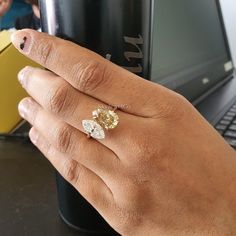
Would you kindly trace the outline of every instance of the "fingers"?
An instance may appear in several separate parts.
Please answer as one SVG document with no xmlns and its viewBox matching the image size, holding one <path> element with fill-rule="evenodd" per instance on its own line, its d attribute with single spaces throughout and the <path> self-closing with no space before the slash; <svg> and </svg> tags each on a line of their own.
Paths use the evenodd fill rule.
<svg viewBox="0 0 236 236">
<path fill-rule="evenodd" d="M 15 46 L 24 54 L 68 81 L 73 87 L 107 104 L 118 106 L 120 109 L 132 114 L 145 117 L 152 117 L 157 115 L 157 111 L 161 113 L 166 110 L 166 103 L 173 104 L 175 99 L 171 100 L 170 95 L 171 92 L 163 87 L 144 80 L 141 78 L 115 65 L 98 55 L 73 43 L 28 29 L 19 31 L 13 34 L 12 41 Z M 151 98 L 149 94 L 153 94 Z"/>
<path fill-rule="evenodd" d="M 109 180 L 113 179 L 117 172 L 120 166 L 119 160 L 114 154 L 114 153 L 96 141 L 92 139 L 88 140 L 85 134 L 84 134 L 48 113 L 39 106 L 33 99 L 29 98 L 25 98 L 19 105 L 19 111 L 22 117 L 30 123 L 58 150 L 62 153 L 69 155 L 71 158 L 80 163 L 100 176 Z"/>
<path fill-rule="evenodd" d="M 28 67 L 23 69 L 19 75 L 19 79 L 29 95 L 33 97 L 41 106 L 61 119 L 62 119 L 72 126 L 84 132 L 82 125 L 82 120 L 92 118 L 92 111 L 100 107 L 107 107 L 107 105 L 91 97 L 80 92 L 75 89 L 60 77 L 56 75 L 51 72 L 44 70 Z M 99 141 L 110 149 L 117 153 L 124 140 L 124 136 L 128 136 L 127 127 L 131 127 L 134 122 L 137 118 L 120 111 L 116 111 L 119 115 L 120 121 L 119 125 L 114 130 L 110 130 L 104 134 L 106 135 L 105 139 Z"/>
<path fill-rule="evenodd" d="M 70 158 L 68 155 L 60 152 L 50 144 L 49 140 L 47 140 L 36 128 L 32 128 L 30 132 L 30 137 L 32 141 L 37 147 L 47 158 L 63 177 L 75 187 L 81 194 L 84 197 L 97 209 L 102 213 L 105 212 L 108 207 L 113 201 L 113 196 L 111 191 L 109 187 L 104 183 L 102 179 L 93 172 L 82 165 L 75 160 Z"/>
</svg>

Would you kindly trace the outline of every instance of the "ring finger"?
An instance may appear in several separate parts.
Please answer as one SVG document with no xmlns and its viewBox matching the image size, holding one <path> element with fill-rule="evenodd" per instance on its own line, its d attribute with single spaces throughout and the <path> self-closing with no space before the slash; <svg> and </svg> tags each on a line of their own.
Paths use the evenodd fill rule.
<svg viewBox="0 0 236 236">
<path fill-rule="evenodd" d="M 25 98 L 20 102 L 19 107 L 19 111 L 22 117 L 34 126 L 50 143 L 53 146 L 60 152 L 69 155 L 73 159 L 103 178 L 111 180 L 116 174 L 120 167 L 120 163 L 118 157 L 110 150 L 95 140 L 88 140 L 85 134 L 77 130 L 77 129 L 58 119 L 46 111 L 38 104 L 31 98 Z"/>
<path fill-rule="evenodd" d="M 30 132 L 30 137 L 32 141 L 38 148 L 47 158 L 63 177 L 69 182 L 96 208 L 101 214 L 105 214 L 110 209 L 107 209 L 109 205 L 113 203 L 113 195 L 112 191 L 102 179 L 92 171 L 73 159 L 72 159 L 66 154 L 60 152 L 51 145 L 48 141 L 38 130 L 33 127 Z"/>
<path fill-rule="evenodd" d="M 76 90 L 71 85 L 61 78 L 53 73 L 52 72 L 36 68 L 26 67 L 19 74 L 19 80 L 28 93 L 44 108 L 65 121 L 72 126 L 84 132 L 81 121 L 85 119 L 90 119 L 92 116 L 91 112 L 99 107 L 108 107 L 108 105 Z M 132 134 L 132 124 L 134 124 L 134 119 L 138 120 L 138 117 L 127 114 L 121 111 L 117 111 L 119 115 L 120 122 L 117 128 L 106 133 L 106 138 L 98 141 L 117 153 L 122 145 L 123 148 L 127 143 L 126 137 Z"/>
</svg>

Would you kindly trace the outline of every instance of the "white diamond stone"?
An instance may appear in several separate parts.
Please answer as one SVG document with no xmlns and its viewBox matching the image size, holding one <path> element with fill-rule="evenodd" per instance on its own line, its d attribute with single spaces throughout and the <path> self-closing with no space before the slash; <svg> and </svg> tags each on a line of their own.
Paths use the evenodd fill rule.
<svg viewBox="0 0 236 236">
<path fill-rule="evenodd" d="M 92 120 L 83 120 L 82 123 L 83 127 L 87 134 L 88 133 L 92 137 L 96 139 L 103 139 L 105 138 L 105 134 L 103 128 L 96 122 Z"/>
</svg>

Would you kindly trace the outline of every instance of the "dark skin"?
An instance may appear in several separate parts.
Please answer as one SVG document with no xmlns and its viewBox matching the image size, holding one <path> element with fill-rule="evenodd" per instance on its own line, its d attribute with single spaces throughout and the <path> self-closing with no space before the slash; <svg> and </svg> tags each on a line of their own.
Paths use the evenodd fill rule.
<svg viewBox="0 0 236 236">
<path fill-rule="evenodd" d="M 32 124 L 30 135 L 31 140 L 62 175 L 93 205 L 112 227 L 122 235 L 148 236 L 164 235 L 185 236 L 236 235 L 236 153 L 213 128 L 184 97 L 157 84 L 145 80 L 115 65 L 96 54 L 86 49 L 67 41 L 31 30 L 23 30 L 14 33 L 12 41 L 18 50 L 26 56 L 44 66 L 47 70 L 29 67 L 24 68 L 19 74 L 19 81 L 31 97 L 23 99 L 19 105 L 19 111 L 22 117 Z M 98 107 L 106 107 L 110 104 L 120 105 L 116 111 L 120 118 L 120 122 L 117 128 L 106 133 L 106 138 L 102 140 L 88 139 L 81 124 L 83 120 L 91 117 L 91 112 Z M 23 50 L 19 47 L 24 37 L 27 37 Z"/>
</svg>

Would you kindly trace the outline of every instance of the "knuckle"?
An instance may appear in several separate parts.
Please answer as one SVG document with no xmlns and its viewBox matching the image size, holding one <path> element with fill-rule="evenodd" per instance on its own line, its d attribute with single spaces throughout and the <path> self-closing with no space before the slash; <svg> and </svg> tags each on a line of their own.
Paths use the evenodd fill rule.
<svg viewBox="0 0 236 236">
<path fill-rule="evenodd" d="M 74 185 L 76 185 L 76 187 L 79 191 L 80 190 L 85 187 L 84 186 L 86 183 L 87 185 L 86 178 L 87 175 L 85 167 L 83 167 L 77 162 L 76 161 L 77 166 L 76 167 L 76 174 L 74 180 Z"/>
<path fill-rule="evenodd" d="M 97 61 L 91 61 L 83 64 L 83 66 L 80 65 L 80 67 L 78 75 L 79 75 L 77 81 L 77 88 L 83 92 L 88 93 L 86 92 L 91 92 L 104 85 L 104 84 L 107 80 L 106 71 L 106 67 L 104 64 Z"/>
<path fill-rule="evenodd" d="M 182 118 L 185 114 L 189 112 L 190 110 L 189 108 L 191 107 L 189 102 L 188 102 L 186 98 L 179 94 L 175 94 L 175 95 L 170 103 L 168 107 L 169 107 L 168 112 L 169 110 L 169 114 L 172 119 L 177 119 Z"/>
<path fill-rule="evenodd" d="M 69 127 L 65 125 L 63 125 L 57 130 L 56 135 L 56 145 L 60 152 L 64 153 L 71 152 L 72 152 L 73 147 L 72 140 L 72 133 Z"/>
<path fill-rule="evenodd" d="M 78 169 L 79 165 L 78 164 L 75 160 L 71 159 L 67 159 L 64 164 L 63 166 L 63 170 L 62 171 L 65 178 L 66 179 L 71 183 L 75 184 L 77 182 L 79 173 Z"/>
<path fill-rule="evenodd" d="M 48 100 L 48 106 L 49 110 L 53 112 L 54 113 L 58 114 L 62 112 L 63 112 L 66 102 L 66 101 L 69 91 L 68 87 L 61 84 L 49 91 Z"/>
<path fill-rule="evenodd" d="M 37 51 L 40 63 L 42 63 L 44 65 L 48 65 L 50 58 L 52 58 L 54 47 L 55 49 L 53 42 L 50 40 L 46 40 L 48 41 L 43 40 L 42 42 L 42 40 L 38 42 Z"/>
<path fill-rule="evenodd" d="M 170 96 L 169 95 L 168 101 L 162 104 L 159 104 L 158 109 L 158 115 L 157 115 L 153 118 L 162 118 L 167 119 L 165 118 L 172 119 L 177 119 L 182 117 L 185 113 L 189 111 L 189 106 L 187 101 L 182 95 L 175 93 Z"/>
</svg>

